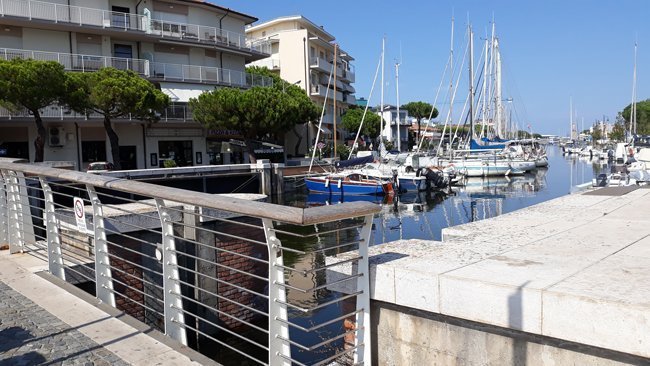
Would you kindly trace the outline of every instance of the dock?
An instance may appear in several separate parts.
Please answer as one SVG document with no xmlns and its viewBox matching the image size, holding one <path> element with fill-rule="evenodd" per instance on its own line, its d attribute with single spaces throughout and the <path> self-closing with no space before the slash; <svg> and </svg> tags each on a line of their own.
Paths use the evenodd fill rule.
<svg viewBox="0 0 650 366">
<path fill-rule="evenodd" d="M 650 216 L 650 189 L 621 187 L 596 190 L 562 197 L 490 219 L 443 229 L 442 241 L 405 240 L 370 247 L 370 279 L 375 362 L 382 364 L 529 364 L 650 364 Z M 347 253 L 334 260 L 346 259 Z"/>
</svg>

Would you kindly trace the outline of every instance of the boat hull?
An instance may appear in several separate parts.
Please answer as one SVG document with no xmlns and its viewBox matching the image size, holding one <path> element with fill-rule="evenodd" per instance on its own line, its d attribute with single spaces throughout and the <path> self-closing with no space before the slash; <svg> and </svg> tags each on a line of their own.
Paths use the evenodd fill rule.
<svg viewBox="0 0 650 366">
<path fill-rule="evenodd" d="M 358 181 L 346 181 L 342 178 L 316 177 L 306 177 L 305 181 L 307 188 L 311 192 L 316 192 L 333 194 L 358 195 L 381 195 L 386 194 L 389 189 L 385 186 L 390 183 Z"/>
</svg>

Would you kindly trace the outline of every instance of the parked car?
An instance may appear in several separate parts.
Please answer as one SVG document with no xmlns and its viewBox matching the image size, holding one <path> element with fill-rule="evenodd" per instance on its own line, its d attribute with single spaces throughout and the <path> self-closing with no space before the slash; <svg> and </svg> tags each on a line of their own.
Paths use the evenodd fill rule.
<svg viewBox="0 0 650 366">
<path fill-rule="evenodd" d="M 102 172 L 110 171 L 114 170 L 114 165 L 110 162 L 103 161 L 101 162 L 94 162 L 89 164 L 87 168 L 87 173 Z"/>
</svg>

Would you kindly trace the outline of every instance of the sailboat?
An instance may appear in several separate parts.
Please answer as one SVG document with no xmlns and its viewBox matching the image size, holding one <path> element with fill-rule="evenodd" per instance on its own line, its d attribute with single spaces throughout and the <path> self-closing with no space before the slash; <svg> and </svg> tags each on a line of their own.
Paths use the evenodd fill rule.
<svg viewBox="0 0 650 366">
<path fill-rule="evenodd" d="M 307 189 L 311 192 L 316 192 L 340 195 L 379 195 L 392 194 L 393 189 L 391 180 L 375 177 L 370 177 L 359 172 L 345 170 L 322 175 L 305 177 L 305 182 Z M 318 142 L 323 118 L 327 103 L 330 85 L 336 85 L 337 44 L 334 44 L 334 57 L 330 73 L 324 102 L 316 138 L 316 144 Z M 314 161 L 316 148 L 314 148 L 310 165 L 310 172 Z M 330 83 L 334 74 L 334 83 Z M 362 164 L 366 161 L 359 161 L 358 164 Z M 348 164 L 356 163 L 358 162 L 348 162 Z"/>
</svg>

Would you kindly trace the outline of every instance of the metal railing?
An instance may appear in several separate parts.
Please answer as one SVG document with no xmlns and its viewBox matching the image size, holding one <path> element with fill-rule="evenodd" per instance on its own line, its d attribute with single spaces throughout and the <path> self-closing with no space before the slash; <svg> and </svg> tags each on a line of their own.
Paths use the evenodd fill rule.
<svg viewBox="0 0 650 366">
<path fill-rule="evenodd" d="M 236 87 L 247 88 L 257 86 L 273 86 L 273 79 L 265 76 L 239 71 L 214 67 L 151 62 L 150 65 L 150 77 L 152 78 L 173 81 L 195 82 L 202 83 L 216 83 Z"/>
<path fill-rule="evenodd" d="M 42 119 L 69 120 L 94 120 L 96 119 L 103 120 L 103 115 L 94 112 L 86 114 L 78 113 L 66 107 L 56 105 L 52 105 L 39 110 Z M 173 105 L 169 106 L 161 113 L 159 118 L 160 122 L 194 122 L 192 113 L 188 105 L 183 104 L 181 105 Z M 15 119 L 34 119 L 27 109 L 23 109 L 13 111 L 0 106 L 0 118 L 6 118 L 10 120 Z M 134 121 L 139 120 L 131 115 L 113 118 L 117 121 Z"/>
<path fill-rule="evenodd" d="M 32 0 L 0 0 L 0 15 L 48 21 L 56 23 L 68 23 L 83 26 L 90 26 L 131 31 L 167 38 L 220 45 L 238 49 L 261 53 L 270 53 L 270 43 L 261 40 L 255 41 L 250 41 L 242 34 L 210 26 L 165 21 L 150 18 L 144 15 L 111 11 L 100 9 L 59 4 L 49 2 Z"/>
<path fill-rule="evenodd" d="M 126 58 L 76 54 L 15 49 L 4 48 L 0 48 L 0 59 L 9 60 L 20 58 L 25 59 L 32 59 L 40 61 L 55 61 L 63 65 L 66 71 L 85 72 L 94 72 L 105 67 L 113 67 L 122 70 L 131 70 L 142 76 L 149 76 L 149 61 L 147 60 Z"/>
<path fill-rule="evenodd" d="M 368 252 L 373 214 L 380 210 L 378 206 L 362 202 L 303 209 L 214 195 L 126 180 L 0 160 L 0 243 L 8 243 L 10 253 L 26 253 L 47 261 L 51 274 L 68 282 L 90 288 L 101 301 L 117 308 L 183 344 L 188 345 L 224 364 L 319 365 L 338 363 L 370 364 L 370 334 Z M 336 264 L 354 266 L 352 273 L 333 280 L 327 280 L 325 257 L 357 249 L 355 257 Z M 337 292 L 333 287 L 350 284 L 353 291 Z"/>
</svg>

